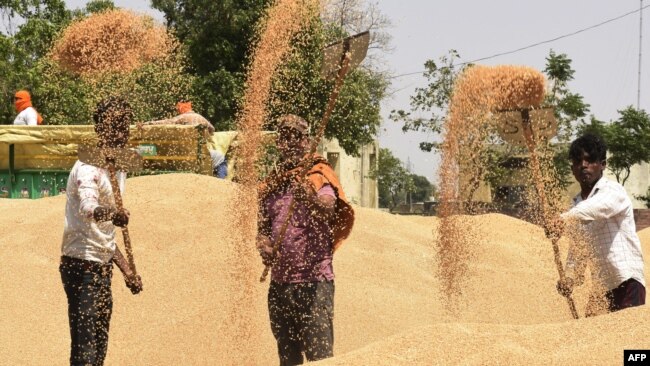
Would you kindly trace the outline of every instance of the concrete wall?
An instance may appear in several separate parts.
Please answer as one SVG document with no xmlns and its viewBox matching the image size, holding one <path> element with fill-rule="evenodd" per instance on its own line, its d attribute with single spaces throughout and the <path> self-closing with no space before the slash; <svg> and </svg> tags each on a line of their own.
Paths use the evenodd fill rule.
<svg viewBox="0 0 650 366">
<path fill-rule="evenodd" d="M 378 141 L 362 147 L 359 152 L 360 156 L 356 157 L 348 155 L 340 146 L 337 140 L 332 140 L 325 140 L 319 147 L 319 153 L 328 159 L 328 160 L 338 175 L 348 200 L 354 204 L 364 207 L 373 208 L 378 208 L 378 189 L 376 180 L 370 178 L 371 165 L 376 167 L 378 160 Z"/>
<path fill-rule="evenodd" d="M 642 163 L 634 166 L 631 169 L 631 173 L 624 186 L 629 196 L 633 203 L 633 207 L 636 209 L 645 209 L 646 207 L 644 202 L 636 199 L 634 195 L 645 195 L 650 185 L 650 165 L 646 163 Z M 605 176 L 609 179 L 616 181 L 616 177 L 608 170 L 605 171 Z"/>
<path fill-rule="evenodd" d="M 636 165 L 631 168 L 631 173 L 624 186 L 628 195 L 632 201 L 634 209 L 645 209 L 646 207 L 644 202 L 635 198 L 638 195 L 645 195 L 650 185 L 650 164 L 643 163 Z M 527 177 L 531 173 L 525 168 L 517 168 L 512 170 L 511 174 L 500 182 L 499 186 L 508 186 L 513 187 L 526 185 Z M 494 195 L 499 187 L 492 187 L 485 182 L 481 182 L 480 186 L 474 196 L 474 201 L 491 202 Z M 573 197 L 580 192 L 580 187 L 571 175 L 571 185 L 562 193 L 567 204 L 570 204 Z M 607 168 L 604 173 L 604 176 L 611 180 L 616 181 L 616 177 Z M 460 176 L 461 182 L 465 184 L 469 181 L 469 177 Z"/>
</svg>

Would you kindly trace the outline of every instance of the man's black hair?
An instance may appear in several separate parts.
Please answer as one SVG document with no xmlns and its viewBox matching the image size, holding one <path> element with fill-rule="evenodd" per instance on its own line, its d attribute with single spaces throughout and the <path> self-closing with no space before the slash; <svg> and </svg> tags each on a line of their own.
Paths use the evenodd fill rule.
<svg viewBox="0 0 650 366">
<path fill-rule="evenodd" d="M 603 139 L 598 135 L 591 133 L 587 133 L 572 142 L 569 151 L 569 158 L 573 161 L 581 161 L 583 158 L 583 153 L 587 153 L 589 156 L 592 162 L 600 161 L 601 162 L 606 161 L 607 147 Z"/>
<path fill-rule="evenodd" d="M 114 125 L 126 124 L 128 126 L 131 122 L 134 116 L 133 110 L 127 101 L 119 97 L 111 96 L 101 101 L 97 104 L 96 109 L 93 114 L 93 119 L 96 124 L 110 123 Z"/>
</svg>

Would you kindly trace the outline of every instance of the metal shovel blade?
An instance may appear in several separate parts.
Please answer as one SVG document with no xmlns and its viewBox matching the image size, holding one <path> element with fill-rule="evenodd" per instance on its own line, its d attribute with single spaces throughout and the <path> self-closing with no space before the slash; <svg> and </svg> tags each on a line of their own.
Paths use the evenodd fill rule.
<svg viewBox="0 0 650 366">
<path fill-rule="evenodd" d="M 87 145 L 79 145 L 78 152 L 78 159 L 83 163 L 106 169 L 110 167 L 111 161 L 115 169 L 127 172 L 139 172 L 143 166 L 143 158 L 137 151 L 132 149 L 112 148 L 99 148 L 95 146 Z"/>
<path fill-rule="evenodd" d="M 326 79 L 331 79 L 335 78 L 341 66 L 341 62 L 346 52 L 350 53 L 349 69 L 354 69 L 365 59 L 369 45 L 370 39 L 370 35 L 369 31 L 366 31 L 346 38 L 339 42 L 337 42 L 327 46 L 324 50 L 323 62 L 321 69 L 321 76 Z"/>
<path fill-rule="evenodd" d="M 496 124 L 499 135 L 507 142 L 516 145 L 526 147 L 526 141 L 523 132 L 523 120 L 521 110 L 513 110 L 511 111 L 503 111 L 499 112 L 494 115 L 494 120 Z M 547 139 L 550 139 L 557 135 L 558 127 L 553 108 L 543 108 L 539 109 L 532 109 L 529 113 L 530 124 L 534 135 L 537 138 L 543 137 Z"/>
</svg>

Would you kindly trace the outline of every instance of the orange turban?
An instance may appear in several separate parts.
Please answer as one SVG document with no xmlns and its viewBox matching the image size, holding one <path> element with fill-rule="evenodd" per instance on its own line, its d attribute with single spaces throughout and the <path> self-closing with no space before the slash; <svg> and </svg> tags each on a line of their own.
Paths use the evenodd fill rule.
<svg viewBox="0 0 650 366">
<path fill-rule="evenodd" d="M 30 94 L 26 91 L 25 90 L 21 90 L 15 93 L 15 107 L 17 112 L 19 113 L 23 111 L 25 109 L 29 107 L 32 107 Z"/>
<path fill-rule="evenodd" d="M 24 90 L 21 90 L 15 93 L 15 99 L 15 107 L 18 114 L 29 107 L 33 107 L 31 103 L 31 97 L 28 91 Z M 43 120 L 41 115 L 37 111 L 37 123 L 41 126 Z"/>
<path fill-rule="evenodd" d="M 182 114 L 193 111 L 192 110 L 192 103 L 190 102 L 178 102 L 176 106 L 177 110 L 179 114 Z"/>
</svg>

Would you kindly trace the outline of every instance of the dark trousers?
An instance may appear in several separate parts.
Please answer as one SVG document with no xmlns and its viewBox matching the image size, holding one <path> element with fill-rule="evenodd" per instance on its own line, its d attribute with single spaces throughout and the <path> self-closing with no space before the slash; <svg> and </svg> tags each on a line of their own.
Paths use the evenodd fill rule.
<svg viewBox="0 0 650 366">
<path fill-rule="evenodd" d="M 68 313 L 71 341 L 70 365 L 74 366 L 79 365 L 87 365 L 98 366 L 103 365 L 107 351 L 109 326 L 112 310 L 112 297 L 111 288 L 112 264 L 104 264 L 64 256 L 61 258 L 60 271 L 64 289 L 68 300 Z"/>
<path fill-rule="evenodd" d="M 585 316 L 589 317 L 601 314 L 604 309 L 607 312 L 613 312 L 627 308 L 643 305 L 645 304 L 646 291 L 644 286 L 638 281 L 633 279 L 629 279 L 620 284 L 617 288 L 608 291 L 604 293 L 596 294 L 592 294 L 586 310 Z"/>
<path fill-rule="evenodd" d="M 303 363 L 303 352 L 308 362 L 333 357 L 333 321 L 334 281 L 317 282 L 290 284 L 271 283 L 268 296 L 268 306 L 272 331 L 276 339 L 281 366 L 299 365 Z"/>
<path fill-rule="evenodd" d="M 646 293 L 645 288 L 641 283 L 634 279 L 628 279 L 616 288 L 606 293 L 606 297 L 609 302 L 609 311 L 616 311 L 631 307 L 639 306 L 645 304 Z"/>
</svg>

